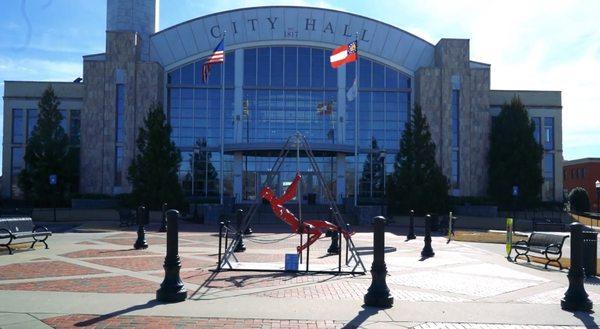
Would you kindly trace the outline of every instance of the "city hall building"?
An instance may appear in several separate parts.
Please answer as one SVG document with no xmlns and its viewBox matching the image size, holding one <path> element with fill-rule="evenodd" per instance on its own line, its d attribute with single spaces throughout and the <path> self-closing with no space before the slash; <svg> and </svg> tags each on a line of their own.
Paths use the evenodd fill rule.
<svg viewBox="0 0 600 329">
<path fill-rule="evenodd" d="M 288 6 L 243 8 L 200 17 L 157 31 L 158 7 L 156 0 L 107 0 L 106 52 L 83 57 L 83 77 L 74 82 L 40 82 L 6 81 L 4 99 L 3 176 L 2 197 L 18 198 L 22 195 L 17 185 L 17 175 L 22 168 L 25 144 L 37 119 L 37 103 L 44 89 L 51 84 L 61 101 L 63 126 L 80 152 L 78 193 L 99 193 L 112 195 L 132 191 L 127 178 L 127 169 L 136 152 L 136 135 L 151 104 L 161 102 L 172 129 L 172 139 L 181 151 L 180 182 L 187 195 L 218 199 L 222 196 L 239 203 L 254 201 L 285 140 L 298 131 L 309 141 L 324 179 L 338 201 L 381 197 L 385 186 L 372 173 L 374 164 L 384 162 L 387 173 L 392 172 L 401 136 L 413 106 L 420 103 L 428 120 L 436 150 L 436 158 L 451 186 L 451 194 L 458 196 L 481 196 L 486 194 L 489 138 L 493 116 L 498 114 L 500 106 L 516 95 L 524 102 L 536 126 L 535 137 L 545 149 L 542 165 L 545 181 L 542 193 L 544 200 L 562 200 L 562 174 L 561 95 L 556 91 L 499 91 L 490 89 L 490 65 L 471 60 L 468 39 L 442 39 L 432 44 L 402 29 L 368 17 L 329 9 Z M 272 187 L 280 194 L 299 170 L 303 175 L 303 196 L 314 195 L 317 203 L 325 202 L 321 187 L 307 157 L 288 159 L 274 178 Z M 333 49 L 357 40 L 359 61 L 332 69 L 329 57 Z M 223 38 L 225 54 L 224 75 L 219 64 L 212 66 L 207 83 L 202 80 L 202 65 Z M 349 95 L 357 70 L 359 75 L 357 98 Z"/>
</svg>

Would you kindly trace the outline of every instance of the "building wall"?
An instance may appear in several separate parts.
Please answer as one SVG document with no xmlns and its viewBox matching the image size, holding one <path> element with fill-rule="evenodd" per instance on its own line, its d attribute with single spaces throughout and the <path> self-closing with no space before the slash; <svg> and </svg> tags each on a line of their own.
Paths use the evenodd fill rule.
<svg viewBox="0 0 600 329">
<path fill-rule="evenodd" d="M 540 131 L 543 133 L 546 127 L 544 118 L 552 118 L 554 124 L 553 135 L 553 143 L 552 147 L 548 149 L 544 149 L 544 156 L 549 155 L 553 156 L 554 160 L 553 164 L 554 170 L 553 192 L 547 193 L 543 192 L 542 197 L 543 201 L 563 201 L 563 177 L 562 173 L 563 163 L 562 136 L 562 114 L 561 91 L 526 91 L 504 90 L 490 90 L 490 111 L 493 116 L 500 114 L 501 106 L 505 103 L 510 103 L 511 99 L 516 96 L 520 98 L 527 110 L 530 118 L 541 118 L 541 124 Z M 542 170 L 548 170 L 548 166 L 542 163 Z M 544 145 L 543 140 L 540 141 Z"/>
<path fill-rule="evenodd" d="M 135 140 L 146 113 L 151 104 L 155 102 L 162 102 L 164 85 L 164 71 L 159 64 L 152 62 L 144 62 L 139 59 L 141 55 L 137 34 L 130 32 L 107 32 L 107 51 L 105 59 L 84 59 L 84 79 L 85 83 L 84 110 L 82 114 L 82 143 L 84 147 L 81 154 L 82 172 L 80 188 L 83 193 L 94 193 L 115 194 L 129 192 L 132 188 L 126 178 L 127 169 L 135 153 Z M 116 143 L 117 109 L 116 104 L 116 92 L 117 84 L 123 84 L 125 89 L 124 130 L 124 139 L 122 143 Z M 123 160 L 121 168 L 121 186 L 115 186 L 116 146 L 123 147 Z"/>
<path fill-rule="evenodd" d="M 421 105 L 430 126 L 432 138 L 436 145 L 436 159 L 446 177 L 450 178 L 452 174 L 452 129 L 451 106 L 453 90 L 459 90 L 459 116 L 458 121 L 459 137 L 458 152 L 459 156 L 458 177 L 458 187 L 453 189 L 452 194 L 457 195 L 477 196 L 484 195 L 487 182 L 486 157 L 489 146 L 488 136 L 490 131 L 491 119 L 489 112 L 489 92 L 490 84 L 489 67 L 477 68 L 471 68 L 469 60 L 469 41 L 458 39 L 442 39 L 435 47 L 435 67 L 423 67 L 417 70 L 415 77 L 415 102 Z"/>
<path fill-rule="evenodd" d="M 67 116 L 66 120 L 68 133 L 69 114 L 72 111 L 81 111 L 83 104 L 83 93 L 84 87 L 82 83 L 59 82 L 8 81 L 5 81 L 4 100 L 3 153 L 2 159 L 3 163 L 2 170 L 2 197 L 8 198 L 13 197 L 18 197 L 18 195 L 13 195 L 11 189 L 14 178 L 17 174 L 12 172 L 12 167 L 13 161 L 20 161 L 12 158 L 13 148 L 20 148 L 24 152 L 27 137 L 28 117 L 27 110 L 32 109 L 38 110 L 38 104 L 45 89 L 49 86 L 53 88 L 56 95 L 61 103 L 59 107 L 60 110 L 66 110 Z M 22 109 L 24 113 L 21 128 L 24 134 L 24 138 L 22 143 L 15 143 L 13 140 L 13 109 Z"/>
<path fill-rule="evenodd" d="M 563 172 L 564 184 L 564 193 L 566 194 L 576 187 L 582 187 L 587 191 L 590 201 L 591 211 L 598 211 L 599 200 L 595 184 L 596 180 L 600 180 L 600 158 L 586 158 L 574 160 L 564 162 Z"/>
</svg>

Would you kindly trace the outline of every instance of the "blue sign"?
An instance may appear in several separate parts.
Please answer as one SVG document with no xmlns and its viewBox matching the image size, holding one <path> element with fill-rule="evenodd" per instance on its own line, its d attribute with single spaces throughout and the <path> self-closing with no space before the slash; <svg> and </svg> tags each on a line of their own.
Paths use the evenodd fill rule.
<svg viewBox="0 0 600 329">
<path fill-rule="evenodd" d="M 517 197 L 519 194 L 519 187 L 517 186 L 513 186 L 512 189 L 512 195 L 513 197 Z"/>
<path fill-rule="evenodd" d="M 52 185 L 56 185 L 57 183 L 57 175 L 53 174 L 51 175 L 49 175 L 49 184 Z"/>
<path fill-rule="evenodd" d="M 285 271 L 298 271 L 299 255 L 297 254 L 285 254 Z"/>
</svg>

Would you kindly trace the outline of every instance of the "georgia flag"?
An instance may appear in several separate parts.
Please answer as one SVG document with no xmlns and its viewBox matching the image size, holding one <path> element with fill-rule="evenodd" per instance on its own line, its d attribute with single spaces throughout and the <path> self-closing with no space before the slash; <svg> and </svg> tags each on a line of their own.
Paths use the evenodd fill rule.
<svg viewBox="0 0 600 329">
<path fill-rule="evenodd" d="M 354 41 L 348 44 L 340 46 L 333 50 L 330 59 L 331 66 L 334 68 L 338 68 L 340 66 L 357 60 L 357 43 L 358 42 Z"/>
</svg>

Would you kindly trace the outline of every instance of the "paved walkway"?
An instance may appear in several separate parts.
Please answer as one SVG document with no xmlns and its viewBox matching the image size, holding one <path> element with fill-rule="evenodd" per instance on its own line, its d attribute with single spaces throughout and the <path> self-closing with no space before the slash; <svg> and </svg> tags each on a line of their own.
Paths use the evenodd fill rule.
<svg viewBox="0 0 600 329">
<path fill-rule="evenodd" d="M 51 249 L 23 250 L 11 256 L 1 250 L 0 258 L 0 328 L 138 327 L 257 328 L 539 328 L 595 327 L 596 314 L 562 312 L 559 304 L 568 284 L 565 271 L 545 270 L 539 264 L 511 263 L 498 253 L 486 251 L 477 244 L 458 242 L 447 243 L 443 238 L 433 238 L 435 257 L 423 260 L 419 256 L 423 245 L 422 238 L 406 242 L 403 234 L 386 233 L 386 258 L 389 274 L 387 281 L 394 298 L 394 307 L 386 310 L 363 307 L 362 300 L 370 283 L 370 275 L 357 276 L 313 275 L 255 272 L 211 272 L 215 264 L 218 238 L 205 227 L 183 225 L 180 234 L 181 277 L 188 291 L 188 301 L 174 304 L 162 304 L 155 301 L 155 292 L 162 281 L 166 238 L 153 227 L 148 234 L 149 249 L 140 251 L 130 249 L 136 238 L 134 231 L 103 231 L 83 230 L 56 234 L 49 239 Z M 261 244 L 247 240 L 247 251 L 237 255 L 242 263 L 283 263 L 284 253 L 293 251 L 298 242 L 295 237 L 275 244 Z M 323 239 L 311 247 L 311 265 L 335 265 L 338 257 L 325 255 L 330 239 Z M 372 233 L 364 232 L 355 234 L 354 240 L 368 268 L 371 263 Z M 586 289 L 596 306 L 600 302 L 599 279 L 586 283 Z M 287 233 L 255 233 L 256 238 L 266 240 L 286 237 Z"/>
</svg>

